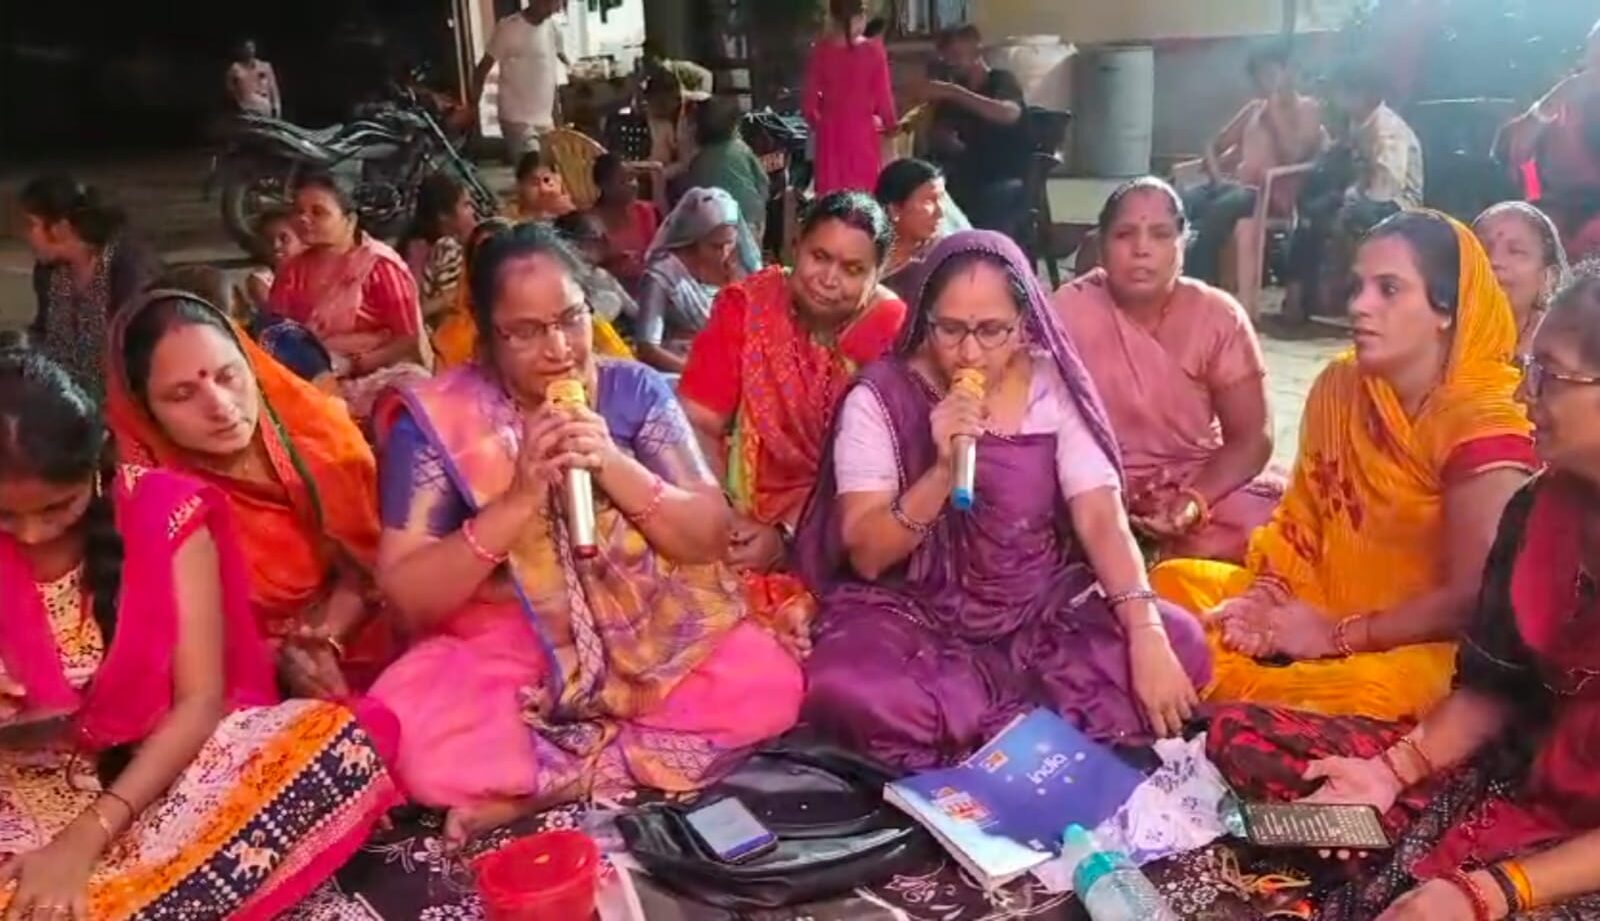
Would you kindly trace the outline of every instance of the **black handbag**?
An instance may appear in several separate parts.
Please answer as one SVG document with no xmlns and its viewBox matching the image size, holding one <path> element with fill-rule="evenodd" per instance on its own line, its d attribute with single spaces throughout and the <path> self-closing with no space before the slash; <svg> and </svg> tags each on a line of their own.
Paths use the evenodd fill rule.
<svg viewBox="0 0 1600 921">
<path fill-rule="evenodd" d="M 697 902 L 737 911 L 777 908 L 822 901 L 889 878 L 931 855 L 937 846 L 931 837 L 908 816 L 883 801 L 884 786 L 896 777 L 879 765 L 837 748 L 801 743 L 782 743 L 764 749 L 692 802 L 651 805 L 616 820 L 633 858 L 663 887 Z M 727 797 L 735 797 L 778 838 L 777 848 L 746 863 L 731 864 L 718 861 L 692 832 L 685 817 L 698 806 Z"/>
</svg>

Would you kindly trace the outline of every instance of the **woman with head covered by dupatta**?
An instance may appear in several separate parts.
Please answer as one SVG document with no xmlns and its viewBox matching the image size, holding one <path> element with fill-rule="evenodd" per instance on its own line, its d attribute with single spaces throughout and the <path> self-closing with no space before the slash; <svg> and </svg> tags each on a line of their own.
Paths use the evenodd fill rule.
<svg viewBox="0 0 1600 921">
<path fill-rule="evenodd" d="M 1297 461 L 1283 500 L 1269 523 L 1254 533 L 1244 567 L 1197 560 L 1163 562 L 1151 575 L 1162 596 L 1181 603 L 1211 624 L 1218 663 L 1210 699 L 1267 703 L 1335 714 L 1403 720 L 1425 712 L 1450 690 L 1455 641 L 1469 616 L 1501 509 L 1536 466 L 1528 419 L 1514 397 L 1520 377 L 1511 362 L 1516 333 L 1513 314 L 1482 247 L 1468 228 L 1438 213 L 1418 212 L 1394 216 L 1370 232 L 1354 260 L 1348 310 L 1354 325 L 1354 349 L 1334 360 L 1319 376 L 1307 398 Z"/>
<path fill-rule="evenodd" d="M 930 255 L 918 305 L 894 356 L 867 367 L 839 410 L 824 471 L 797 538 L 800 568 L 821 604 L 803 720 L 843 742 L 903 768 L 918 769 L 954 762 L 970 753 L 1018 715 L 1038 706 L 1050 707 L 1099 740 L 1127 740 L 1179 733 L 1210 673 L 1203 637 L 1188 617 L 1154 600 L 1123 508 L 1116 446 L 1088 377 L 1023 256 L 1009 239 L 990 232 L 963 232 L 944 240 Z M 977 437 L 975 502 L 968 512 L 952 507 L 954 436 Z M 960 380 L 958 372 L 982 371 L 983 384 Z"/>
<path fill-rule="evenodd" d="M 217 490 L 241 525 L 238 537 L 250 570 L 249 593 L 257 627 L 276 650 L 281 678 L 297 696 L 340 697 L 371 682 L 392 654 L 389 631 L 379 614 L 374 579 L 380 529 L 377 504 L 377 471 L 373 452 L 341 401 L 303 380 L 259 348 L 214 305 L 183 291 L 158 290 L 127 306 L 113 322 L 107 366 L 108 420 L 123 460 L 183 472 Z"/>
<path fill-rule="evenodd" d="M 760 268 L 760 252 L 733 196 L 720 189 L 695 188 L 686 193 L 660 228 L 645 257 L 645 268 L 638 290 L 639 313 L 636 335 L 640 360 L 667 373 L 683 373 L 689 344 L 709 321 L 712 303 L 719 291 Z"/>
<path fill-rule="evenodd" d="M 248 575 L 229 505 L 214 489 L 175 472 L 116 464 L 95 401 L 52 360 L 0 337 L 0 726 L 0 914 L 9 919 L 272 918 L 292 909 L 354 854 L 399 795 L 380 755 L 394 743 L 394 717 L 366 704 L 357 713 L 329 701 L 278 701 L 269 657 L 251 621 Z"/>
</svg>

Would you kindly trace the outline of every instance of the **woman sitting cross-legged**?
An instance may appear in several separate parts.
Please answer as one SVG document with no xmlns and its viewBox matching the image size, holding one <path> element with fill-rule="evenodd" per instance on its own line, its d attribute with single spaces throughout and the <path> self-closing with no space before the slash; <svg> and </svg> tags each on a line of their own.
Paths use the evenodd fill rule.
<svg viewBox="0 0 1600 921">
<path fill-rule="evenodd" d="M 1054 317 L 1025 257 L 1007 237 L 989 232 L 963 232 L 945 239 L 928 257 L 929 278 L 895 356 L 867 367 L 839 410 L 825 468 L 796 540 L 800 570 L 820 600 L 820 625 L 809 662 L 805 722 L 855 748 L 902 768 L 918 769 L 957 762 L 1030 707 L 1049 706 L 1098 739 L 1129 741 L 1179 733 L 1210 673 L 1202 631 L 1187 615 L 1154 600 L 1124 511 L 1115 443 L 1082 364 Z M 951 507 L 957 437 L 976 438 L 975 505 L 966 512 Z M 987 386 L 957 377 L 978 370 Z"/>
<path fill-rule="evenodd" d="M 1209 737 L 1212 758 L 1243 796 L 1370 804 L 1383 812 L 1397 843 L 1382 867 L 1334 893 L 1316 917 L 1330 921 L 1468 921 L 1475 918 L 1600 918 L 1600 674 L 1600 597 L 1593 574 L 1600 571 L 1600 338 L 1600 275 L 1589 273 L 1559 296 L 1532 344 L 1523 388 L 1547 470 L 1510 499 L 1488 558 L 1480 596 L 1458 650 L 1454 691 L 1415 725 L 1234 705 L 1217 711 Z"/>
<path fill-rule="evenodd" d="M 738 578 L 720 562 L 727 547 L 731 514 L 670 388 L 659 374 L 636 362 L 596 359 L 582 264 L 548 226 L 528 223 L 485 243 L 472 267 L 473 297 L 484 339 L 479 363 L 402 391 L 379 416 L 383 443 L 380 581 L 412 632 L 424 638 L 381 677 L 371 692 L 403 717 L 399 776 L 416 801 L 452 810 L 447 837 L 452 842 L 532 808 L 638 787 L 687 792 L 712 781 L 746 749 L 793 726 L 803 689 L 799 666 L 771 634 L 747 622 Z M 564 503 L 566 472 L 586 469 L 593 481 L 595 557 L 582 559 Z M 548 388 L 580 382 L 588 405 L 552 402 Z"/>
<path fill-rule="evenodd" d="M 418 287 L 407 265 L 395 251 L 360 228 L 353 200 L 332 176 L 314 174 L 301 179 L 295 191 L 295 209 L 307 250 L 289 261 L 276 276 L 269 299 L 272 312 L 300 324 L 312 332 L 333 357 L 343 396 L 357 420 L 365 423 L 380 392 L 396 382 L 428 376 L 434 358 L 420 307 Z"/>
<path fill-rule="evenodd" d="M 348 709 L 324 701 L 277 702 L 270 658 L 251 621 L 246 568 L 226 501 L 212 489 L 175 473 L 112 464 L 100 416 L 83 389 L 43 355 L 8 344 L 0 346 L 0 726 L 0 910 L 7 919 L 272 918 L 290 909 L 348 860 L 399 795 L 376 746 L 393 742 L 394 720 L 376 708 L 363 712 L 373 736 Z"/>
<path fill-rule="evenodd" d="M 1466 227 L 1437 213 L 1417 212 L 1394 216 L 1371 231 L 1356 255 L 1349 302 L 1356 346 L 1321 372 L 1307 399 L 1297 460 L 1288 490 L 1269 524 L 1254 533 L 1246 565 L 1179 559 L 1156 566 L 1150 577 L 1158 592 L 1208 620 L 1217 651 L 1216 678 L 1207 695 L 1214 700 L 1271 703 L 1328 713 L 1398 719 L 1423 714 L 1449 691 L 1455 640 L 1467 620 L 1499 513 L 1536 465 L 1526 416 L 1513 397 L 1520 377 L 1510 362 L 1516 334 L 1511 312 L 1480 244 Z"/>
<path fill-rule="evenodd" d="M 635 331 L 640 360 L 666 373 L 682 373 L 691 340 L 706 326 L 716 293 L 760 267 L 759 252 L 734 198 L 722 189 L 695 188 L 684 195 L 660 229 L 645 258 L 646 266 L 638 291 L 639 316 Z"/>
<path fill-rule="evenodd" d="M 393 654 L 389 625 L 381 618 L 374 583 L 379 534 L 376 463 L 372 451 L 341 402 L 290 372 L 242 334 L 215 306 L 182 291 L 156 291 L 127 306 L 114 320 L 108 365 L 108 417 L 122 460 L 180 471 L 213 487 L 232 509 L 249 570 L 248 589 L 258 629 L 275 649 L 282 678 L 297 696 L 339 698 L 370 683 Z"/>
<path fill-rule="evenodd" d="M 1104 266 L 1063 286 L 1055 296 L 1055 309 L 1082 355 L 1106 408 L 1127 468 L 1130 507 L 1136 527 L 1149 537 L 1162 557 L 1197 557 L 1242 562 L 1251 532 L 1268 521 L 1283 491 L 1282 476 L 1262 473 L 1273 452 L 1264 356 L 1249 318 L 1232 295 L 1181 275 L 1187 225 L 1180 197 L 1166 182 L 1150 177 L 1129 181 L 1113 193 L 1102 210 L 1100 228 Z"/>
<path fill-rule="evenodd" d="M 794 270 L 770 267 L 722 291 L 706 328 L 695 341 L 677 392 L 712 464 L 724 481 L 736 514 L 728 562 L 744 573 L 753 613 L 803 650 L 809 646 L 814 599 L 787 570 L 789 542 L 827 457 L 825 448 L 832 419 L 859 368 L 884 356 L 899 334 L 905 320 L 905 303 L 878 285 L 878 267 L 890 238 L 884 212 L 863 192 L 836 192 L 815 203 L 802 226 Z"/>
</svg>

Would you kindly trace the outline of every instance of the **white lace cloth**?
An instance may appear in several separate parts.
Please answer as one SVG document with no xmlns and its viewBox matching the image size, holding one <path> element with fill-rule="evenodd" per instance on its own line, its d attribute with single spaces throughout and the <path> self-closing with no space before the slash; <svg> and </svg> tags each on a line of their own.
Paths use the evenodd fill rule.
<svg viewBox="0 0 1600 921">
<path fill-rule="evenodd" d="M 1229 832 L 1222 818 L 1223 801 L 1232 791 L 1205 753 L 1205 735 L 1189 740 L 1161 740 L 1154 748 L 1163 765 L 1138 786 L 1120 809 L 1092 832 L 1103 849 L 1126 853 L 1138 866 L 1203 848 Z M 1070 892 L 1073 867 L 1058 856 L 1032 872 L 1050 892 Z"/>
</svg>

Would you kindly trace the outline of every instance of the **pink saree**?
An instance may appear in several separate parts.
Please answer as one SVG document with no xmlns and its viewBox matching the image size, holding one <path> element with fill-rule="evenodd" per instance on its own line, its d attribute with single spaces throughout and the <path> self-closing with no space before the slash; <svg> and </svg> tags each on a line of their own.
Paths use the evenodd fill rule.
<svg viewBox="0 0 1600 921">
<path fill-rule="evenodd" d="M 1212 394 L 1266 373 L 1260 344 L 1244 311 L 1228 294 L 1192 279 L 1182 278 L 1154 334 L 1128 319 L 1112 298 L 1103 269 L 1098 269 L 1063 286 L 1055 297 L 1056 309 L 1081 355 L 1104 403 L 1124 459 L 1130 503 L 1147 491 L 1188 486 L 1223 443 Z M 1212 505 L 1210 526 L 1160 549 L 1165 556 L 1241 561 L 1251 531 L 1266 523 L 1282 494 L 1283 477 L 1267 472 Z"/>
<path fill-rule="evenodd" d="M 571 552 L 558 502 L 520 538 L 503 573 L 481 586 L 475 599 L 401 657 L 375 684 L 371 693 L 403 717 L 399 772 L 412 797 L 428 806 L 457 807 L 492 799 L 532 799 L 550 803 L 644 787 L 680 793 L 697 789 L 719 776 L 751 747 L 794 726 L 804 683 L 798 665 L 770 634 L 748 621 L 740 579 L 722 565 L 679 565 L 657 554 L 639 530 L 596 489 L 600 558 L 580 564 Z M 497 382 L 476 366 L 467 366 L 413 388 L 381 407 L 378 420 L 384 447 L 382 502 L 385 527 L 445 538 L 511 485 L 517 453 L 520 411 Z M 666 379 L 635 361 L 601 361 L 593 393 L 596 406 L 622 448 L 666 480 L 680 486 L 715 482 Z"/>
<path fill-rule="evenodd" d="M 313 248 L 290 261 L 277 276 L 270 297 L 271 310 L 308 328 L 334 356 L 334 369 L 340 380 L 340 391 L 358 422 L 369 418 L 378 396 L 391 385 L 427 377 L 433 364 L 432 345 L 423 320 L 417 283 L 406 263 L 391 247 L 363 233 L 354 249 L 340 256 Z M 351 358 L 401 338 L 417 339 L 421 363 L 403 362 L 356 376 L 349 371 Z"/>
<path fill-rule="evenodd" d="M 370 706 L 357 714 L 335 703 L 310 701 L 278 702 L 270 659 L 254 628 L 243 559 L 226 501 L 212 489 L 175 473 L 125 466 L 104 487 L 111 490 L 124 551 L 119 609 L 110 643 L 92 617 L 92 598 L 76 573 L 48 585 L 38 583 L 19 546 L 0 536 L 0 658 L 8 674 L 25 686 L 28 709 L 66 709 L 75 712 L 74 733 L 35 748 L 0 751 L 0 858 L 42 848 L 100 797 L 93 756 L 109 747 L 137 745 L 159 726 L 173 704 L 174 659 L 179 639 L 174 587 L 174 554 L 190 537 L 205 530 L 216 544 L 220 565 L 227 714 L 170 789 L 143 810 L 96 864 L 88 883 L 89 916 L 99 921 L 186 917 L 205 904 L 208 918 L 270 919 L 287 910 L 328 878 L 352 855 L 399 794 L 379 752 L 393 744 L 393 718 Z M 13 894 L 0 886 L 0 912 Z"/>
</svg>

